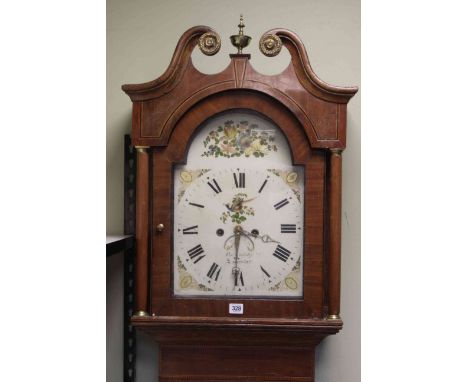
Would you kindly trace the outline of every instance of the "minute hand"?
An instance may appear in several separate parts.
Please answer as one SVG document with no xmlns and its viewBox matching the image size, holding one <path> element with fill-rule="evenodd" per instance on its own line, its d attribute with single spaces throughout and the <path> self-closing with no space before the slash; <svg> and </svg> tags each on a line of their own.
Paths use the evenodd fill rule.
<svg viewBox="0 0 468 382">
<path fill-rule="evenodd" d="M 239 269 L 238 265 L 239 255 L 239 250 L 240 238 L 241 232 L 239 231 L 237 232 L 235 232 L 235 253 L 233 273 L 237 279 L 238 274 L 240 270 Z"/>
</svg>

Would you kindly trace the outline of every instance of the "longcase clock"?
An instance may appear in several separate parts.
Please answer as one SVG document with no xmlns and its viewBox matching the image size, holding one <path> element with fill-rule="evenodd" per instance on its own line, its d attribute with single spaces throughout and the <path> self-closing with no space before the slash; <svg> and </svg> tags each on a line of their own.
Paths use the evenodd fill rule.
<svg viewBox="0 0 468 382">
<path fill-rule="evenodd" d="M 216 54 L 221 44 L 220 36 L 209 27 L 197 26 L 186 31 L 180 39 L 169 67 L 161 77 L 148 83 L 122 86 L 133 102 L 132 142 L 137 151 L 136 235 L 137 259 L 136 310 L 131 322 L 135 327 L 152 335 L 160 345 L 159 381 L 314 381 L 314 348 L 325 336 L 337 333 L 343 325 L 340 315 L 341 154 L 346 142 L 346 104 L 357 91 L 357 87 L 334 87 L 320 80 L 311 69 L 303 44 L 293 32 L 283 29 L 271 29 L 261 37 L 259 44 L 262 53 L 273 58 L 284 47 L 291 53 L 291 63 L 280 75 L 268 76 L 256 72 L 250 64 L 250 54 L 241 53 L 251 39 L 243 33 L 242 19 L 238 34 L 230 37 L 238 50 L 225 70 L 217 74 L 203 74 L 192 65 L 191 54 L 196 46 L 208 55 Z"/>
</svg>

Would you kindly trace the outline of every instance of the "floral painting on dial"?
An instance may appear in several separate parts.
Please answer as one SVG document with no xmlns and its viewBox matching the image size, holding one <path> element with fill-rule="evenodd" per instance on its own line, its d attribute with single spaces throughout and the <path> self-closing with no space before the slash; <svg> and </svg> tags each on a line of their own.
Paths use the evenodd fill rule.
<svg viewBox="0 0 468 382">
<path fill-rule="evenodd" d="M 203 142 L 205 150 L 201 155 L 205 157 L 227 157 L 227 158 L 244 156 L 247 157 L 263 157 L 272 151 L 277 151 L 278 149 L 275 143 L 275 136 L 269 131 L 259 129 L 257 124 L 251 124 L 247 121 L 242 121 L 235 123 L 231 120 L 224 121 L 224 126 L 219 126 L 210 132 Z"/>
<path fill-rule="evenodd" d="M 243 204 L 249 202 L 254 199 L 247 199 L 247 194 L 243 193 L 239 193 L 234 196 L 230 205 L 226 204 L 228 211 L 222 213 L 220 219 L 224 224 L 230 218 L 233 223 L 240 224 L 246 221 L 248 215 L 255 215 L 254 209 Z"/>
</svg>

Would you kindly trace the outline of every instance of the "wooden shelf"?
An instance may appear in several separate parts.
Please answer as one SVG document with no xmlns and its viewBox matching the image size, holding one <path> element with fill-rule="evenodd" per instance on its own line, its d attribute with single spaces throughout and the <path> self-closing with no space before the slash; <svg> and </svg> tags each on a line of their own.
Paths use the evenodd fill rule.
<svg viewBox="0 0 468 382">
<path fill-rule="evenodd" d="M 134 235 L 106 235 L 106 257 L 110 256 L 115 254 L 129 249 L 134 247 Z"/>
</svg>

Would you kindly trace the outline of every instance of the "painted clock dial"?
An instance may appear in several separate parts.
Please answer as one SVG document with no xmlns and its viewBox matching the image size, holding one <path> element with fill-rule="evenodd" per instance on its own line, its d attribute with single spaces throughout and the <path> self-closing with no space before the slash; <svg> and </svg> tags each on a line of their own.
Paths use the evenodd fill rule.
<svg viewBox="0 0 468 382">
<path fill-rule="evenodd" d="M 267 119 L 251 112 L 239 110 L 221 114 L 206 121 L 198 130 L 188 152 L 186 165 L 175 165 L 174 176 L 173 290 L 176 296 L 198 297 L 221 296 L 269 297 L 301 297 L 303 292 L 303 254 L 304 176 L 302 166 L 292 166 L 289 146 L 280 129 Z"/>
</svg>

